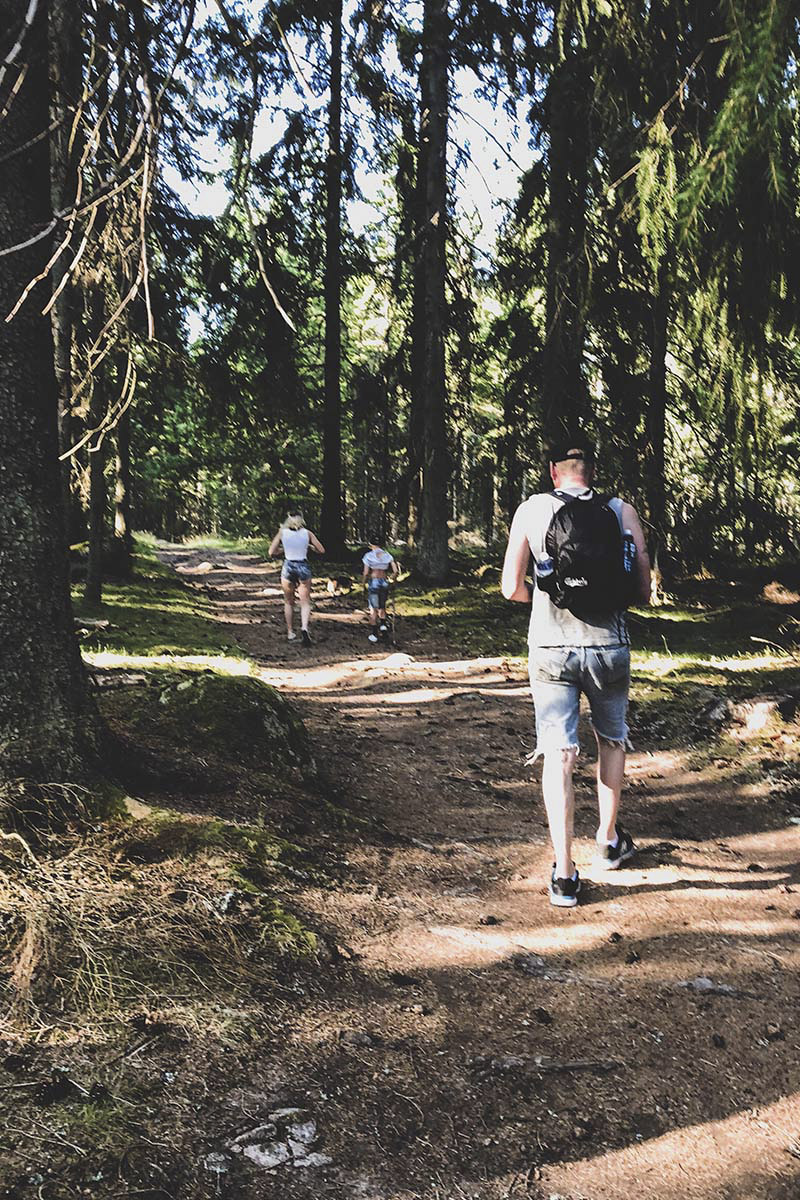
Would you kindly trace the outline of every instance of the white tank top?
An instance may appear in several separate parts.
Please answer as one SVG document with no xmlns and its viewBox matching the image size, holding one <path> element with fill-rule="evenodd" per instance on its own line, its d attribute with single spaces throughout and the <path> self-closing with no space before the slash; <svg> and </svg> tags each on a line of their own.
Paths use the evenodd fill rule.
<svg viewBox="0 0 800 1200">
<path fill-rule="evenodd" d="M 310 539 L 308 529 L 302 528 L 294 531 L 285 526 L 280 534 L 286 561 L 304 561 L 307 557 L 308 548 Z"/>
</svg>

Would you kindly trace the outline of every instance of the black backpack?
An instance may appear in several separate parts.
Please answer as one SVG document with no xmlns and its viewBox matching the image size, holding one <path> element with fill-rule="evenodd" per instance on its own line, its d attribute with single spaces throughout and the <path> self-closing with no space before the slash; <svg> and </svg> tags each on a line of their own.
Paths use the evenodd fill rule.
<svg viewBox="0 0 800 1200">
<path fill-rule="evenodd" d="M 567 609 L 580 619 L 586 620 L 607 617 L 628 607 L 634 598 L 633 572 L 625 570 L 623 535 L 618 518 L 608 502 L 610 498 L 593 492 L 584 497 L 577 497 L 565 492 L 555 491 L 551 493 L 564 502 L 553 515 L 545 537 L 545 549 L 553 561 L 553 573 L 543 581 L 536 580 L 557 607 Z"/>
</svg>

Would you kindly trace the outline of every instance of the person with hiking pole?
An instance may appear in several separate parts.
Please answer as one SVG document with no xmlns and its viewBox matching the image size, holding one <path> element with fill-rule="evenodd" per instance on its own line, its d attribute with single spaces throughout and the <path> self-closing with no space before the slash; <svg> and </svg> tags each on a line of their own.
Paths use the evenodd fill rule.
<svg viewBox="0 0 800 1200">
<path fill-rule="evenodd" d="M 301 618 L 301 639 L 304 646 L 312 645 L 308 627 L 311 613 L 311 589 L 312 571 L 307 558 L 309 547 L 321 555 L 325 553 L 324 548 L 314 534 L 306 528 L 302 513 L 296 509 L 290 511 L 275 536 L 269 548 L 269 556 L 275 556 L 282 545 L 284 556 L 284 562 L 281 573 L 281 582 L 284 595 L 284 609 L 288 641 L 295 641 L 296 637 L 293 627 L 295 600 L 299 598 Z"/>
<path fill-rule="evenodd" d="M 377 540 L 370 539 L 369 548 L 362 558 L 363 572 L 362 577 L 367 589 L 367 600 L 369 613 L 370 629 L 368 640 L 372 643 L 377 643 L 379 633 L 385 635 L 388 631 L 386 610 L 390 586 L 396 579 L 399 572 L 393 556 L 381 546 Z"/>
<path fill-rule="evenodd" d="M 532 604 L 529 632 L 529 672 L 535 715 L 537 745 L 534 758 L 543 757 L 542 790 L 555 858 L 548 888 L 552 905 L 572 908 L 578 901 L 581 880 L 572 855 L 574 811 L 573 773 L 579 748 L 578 721 L 581 693 L 587 696 L 598 750 L 597 781 L 599 820 L 596 836 L 598 865 L 616 870 L 636 852 L 634 842 L 618 821 L 628 730 L 626 720 L 630 679 L 630 652 L 625 610 L 633 603 L 648 604 L 650 595 L 650 566 L 643 528 L 634 507 L 622 499 L 599 495 L 592 487 L 596 457 L 588 438 L 579 435 L 550 449 L 548 458 L 553 490 L 531 496 L 519 506 L 512 522 L 500 586 L 505 599 Z M 534 561 L 534 587 L 526 581 L 531 555 Z"/>
</svg>

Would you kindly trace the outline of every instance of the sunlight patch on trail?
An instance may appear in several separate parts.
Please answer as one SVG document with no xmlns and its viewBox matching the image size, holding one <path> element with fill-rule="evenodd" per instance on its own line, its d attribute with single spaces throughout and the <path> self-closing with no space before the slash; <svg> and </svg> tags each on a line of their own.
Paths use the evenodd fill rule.
<svg viewBox="0 0 800 1200">
<path fill-rule="evenodd" d="M 258 674 L 254 664 L 247 659 L 221 655 L 173 655 L 169 654 L 135 655 L 120 652 L 105 650 L 96 651 L 84 650 L 83 655 L 85 661 L 91 666 L 101 669 L 150 669 L 156 667 L 175 670 L 188 668 L 210 670 L 230 676 L 246 676 Z"/>
<path fill-rule="evenodd" d="M 496 684 L 517 684 L 518 678 L 513 672 L 514 664 L 507 658 L 485 658 L 450 660 L 416 660 L 407 654 L 390 654 L 382 659 L 372 657 L 349 660 L 333 664 L 273 668 L 261 667 L 257 673 L 263 680 L 275 686 L 292 686 L 304 689 L 326 688 L 357 680 L 361 682 L 384 678 L 402 681 L 434 680 L 438 677 L 454 680 L 453 693 L 458 687 L 455 677 L 459 676 L 469 681 L 469 690 L 474 693 L 482 691 L 493 695 L 497 694 Z M 450 694 L 446 689 L 430 689 L 433 697 L 444 699 Z M 516 687 L 515 694 L 527 694 L 527 688 Z M 399 702 L 395 693 L 392 700 Z"/>
<path fill-rule="evenodd" d="M 505 958 L 520 950 L 541 952 L 560 953 L 591 949 L 599 945 L 607 939 L 608 933 L 606 924 L 560 925 L 531 930 L 516 930 L 509 933 L 489 932 L 457 926 L 431 926 L 428 931 L 433 936 L 451 941 L 462 947 L 487 953 L 494 960 Z"/>
<path fill-rule="evenodd" d="M 716 672 L 739 672 L 769 670 L 790 665 L 800 665 L 800 656 L 788 652 L 733 655 L 735 656 L 702 656 L 694 654 L 663 654 L 644 651 L 633 651 L 631 656 L 634 671 L 644 671 L 651 675 L 661 678 L 674 672 L 690 668 L 694 669 L 703 668 Z"/>
<path fill-rule="evenodd" d="M 617 1150 L 606 1151 L 578 1162 L 546 1166 L 544 1176 L 547 1186 L 570 1195 L 587 1193 L 608 1200 L 625 1200 L 646 1195 L 649 1200 L 720 1200 L 724 1196 L 778 1196 L 771 1189 L 778 1180 L 800 1179 L 800 1163 L 790 1157 L 789 1147 L 796 1144 L 800 1092 L 759 1108 L 741 1111 L 722 1119 L 675 1129 L 655 1138 Z"/>
</svg>

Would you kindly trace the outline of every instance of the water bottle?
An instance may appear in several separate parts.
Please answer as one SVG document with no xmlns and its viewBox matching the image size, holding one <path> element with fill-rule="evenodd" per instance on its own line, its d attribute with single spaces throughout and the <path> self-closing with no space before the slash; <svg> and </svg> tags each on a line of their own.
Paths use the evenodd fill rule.
<svg viewBox="0 0 800 1200">
<path fill-rule="evenodd" d="M 554 570 L 554 565 L 553 560 L 549 555 L 545 555 L 540 559 L 535 562 L 535 576 L 537 584 L 540 588 L 546 588 L 552 579 Z"/>
<path fill-rule="evenodd" d="M 636 556 L 636 547 L 632 532 L 626 529 L 623 538 L 623 563 L 625 572 L 629 574 L 633 571 L 634 564 Z"/>
</svg>

